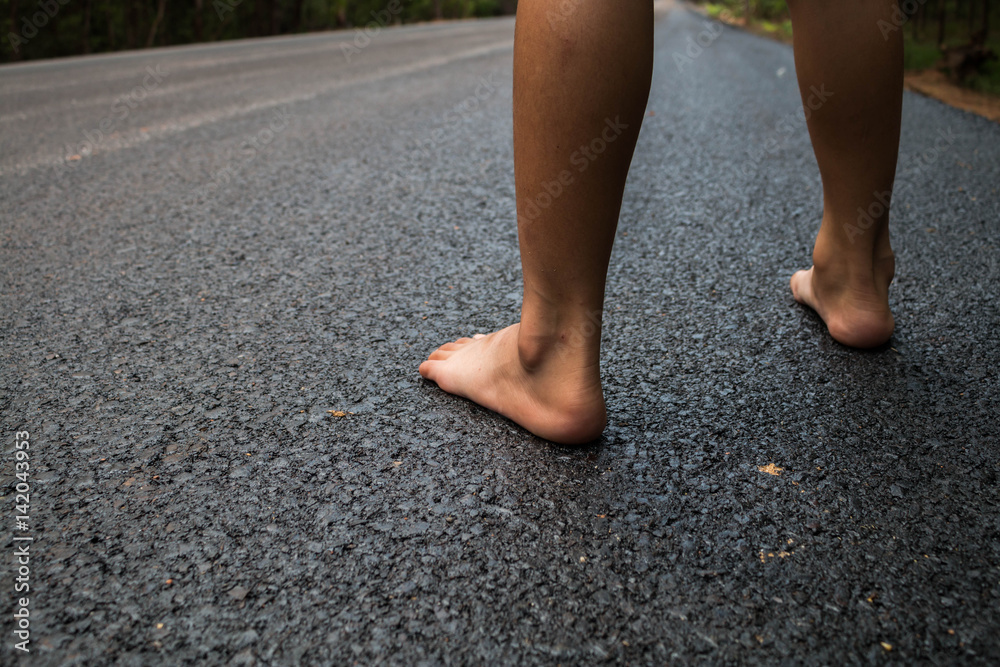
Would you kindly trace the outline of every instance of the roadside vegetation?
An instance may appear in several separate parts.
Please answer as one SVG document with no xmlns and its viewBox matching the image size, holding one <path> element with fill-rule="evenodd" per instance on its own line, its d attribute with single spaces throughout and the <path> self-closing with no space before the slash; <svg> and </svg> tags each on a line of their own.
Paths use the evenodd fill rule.
<svg viewBox="0 0 1000 667">
<path fill-rule="evenodd" d="M 376 26 L 442 19 L 490 16 L 514 11 L 517 0 L 0 0 L 0 24 L 3 28 L 0 62 L 45 58 L 251 37 L 319 31 L 343 28 Z"/>
<path fill-rule="evenodd" d="M 0 25 L 4 27 L 0 58 L 3 62 L 252 37 L 388 25 L 440 19 L 481 17 L 515 12 L 517 0 L 0 0 Z M 1000 18 L 996 0 L 902 0 L 901 20 L 885 29 L 902 29 L 905 41 L 905 66 L 908 71 L 940 71 L 955 85 L 1000 97 Z M 792 41 L 792 26 L 785 0 L 695 0 L 713 18 L 785 41 Z"/>
<path fill-rule="evenodd" d="M 904 67 L 909 72 L 935 70 L 942 72 L 956 85 L 990 95 L 1000 96 L 1000 15 L 995 0 L 911 0 L 900 3 L 908 11 L 897 24 L 884 25 L 883 30 L 900 29 L 904 35 Z M 699 2 L 711 18 L 742 26 L 758 34 L 765 34 L 784 41 L 792 41 L 792 27 L 785 0 L 717 0 L 710 2 Z"/>
</svg>

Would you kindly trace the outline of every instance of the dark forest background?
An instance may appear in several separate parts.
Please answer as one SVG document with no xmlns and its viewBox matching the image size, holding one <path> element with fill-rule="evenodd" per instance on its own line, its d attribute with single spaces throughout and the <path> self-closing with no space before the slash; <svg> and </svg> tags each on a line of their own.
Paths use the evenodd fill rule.
<svg viewBox="0 0 1000 667">
<path fill-rule="evenodd" d="M 3 27 L 0 62 L 5 62 L 250 37 L 364 27 L 374 22 L 408 23 L 438 19 L 479 17 L 515 13 L 517 0 L 0 0 L 0 23 Z M 1000 94 L 1000 34 L 997 13 L 998 0 L 900 0 L 908 15 L 899 28 L 905 34 L 907 70 L 939 69 L 948 73 L 957 83 L 989 93 Z M 792 37 L 785 0 L 696 0 L 712 18 L 720 18 L 787 41 Z M 399 10 L 387 13 L 387 6 Z"/>
<path fill-rule="evenodd" d="M 3 26 L 3 43 L 0 49 L 0 62 L 64 56 L 160 46 L 366 26 L 373 21 L 378 23 L 391 0 L 0 0 L 0 22 Z M 399 12 L 391 16 L 391 23 L 403 23 L 448 18 L 482 17 L 515 12 L 516 0 L 396 0 Z"/>
<path fill-rule="evenodd" d="M 898 0 L 906 18 L 901 24 L 879 26 L 883 32 L 898 28 L 904 36 L 904 67 L 910 71 L 938 70 L 944 73 L 956 84 L 991 95 L 1000 95 L 1000 0 Z M 755 32 L 766 34 L 784 41 L 792 41 L 792 27 L 785 0 L 692 0 L 704 7 L 710 17 L 745 26 Z M 836 0 L 810 0 L 815 1 L 840 1 Z"/>
</svg>

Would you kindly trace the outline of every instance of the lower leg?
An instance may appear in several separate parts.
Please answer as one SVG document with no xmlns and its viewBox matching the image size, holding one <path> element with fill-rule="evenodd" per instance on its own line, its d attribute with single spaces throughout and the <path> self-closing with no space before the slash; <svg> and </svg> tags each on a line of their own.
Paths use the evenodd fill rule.
<svg viewBox="0 0 1000 667">
<path fill-rule="evenodd" d="M 652 7 L 649 0 L 629 0 L 619 3 L 550 0 L 522 0 L 518 8 L 514 62 L 514 148 L 519 238 L 525 291 L 520 323 L 489 336 L 458 340 L 440 347 L 420 368 L 421 374 L 449 392 L 462 395 L 513 420 L 539 436 L 565 443 L 587 442 L 601 435 L 606 419 L 599 369 L 600 325 L 606 274 L 619 214 L 623 190 L 648 95 L 652 65 Z"/>
<path fill-rule="evenodd" d="M 823 181 L 824 213 L 813 254 L 813 269 L 796 273 L 790 282 L 795 299 L 817 311 L 836 340 L 855 347 L 874 347 L 888 340 L 895 325 L 888 303 L 888 288 L 894 273 L 894 259 L 889 238 L 889 208 L 897 158 L 900 131 L 902 88 L 902 40 L 898 30 L 883 36 L 879 21 L 892 21 L 896 0 L 839 0 L 832 2 L 789 0 L 793 24 L 796 68 L 811 138 Z"/>
</svg>

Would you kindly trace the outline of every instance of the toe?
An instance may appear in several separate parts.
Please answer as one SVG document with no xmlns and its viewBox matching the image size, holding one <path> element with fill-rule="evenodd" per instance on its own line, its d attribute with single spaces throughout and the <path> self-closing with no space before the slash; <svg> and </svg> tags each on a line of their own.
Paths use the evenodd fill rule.
<svg viewBox="0 0 1000 667">
<path fill-rule="evenodd" d="M 418 369 L 421 376 L 428 380 L 435 382 L 439 388 L 446 392 L 459 395 L 462 395 L 458 388 L 454 371 L 447 361 L 439 360 L 429 360 L 422 363 Z"/>
<path fill-rule="evenodd" d="M 447 359 L 454 354 L 455 350 L 446 346 L 442 346 L 430 354 L 428 358 L 429 361 L 441 361 Z"/>
<path fill-rule="evenodd" d="M 436 373 L 441 363 L 440 361 L 427 360 L 421 363 L 418 369 L 421 376 L 429 380 L 435 380 L 437 373 Z"/>
<path fill-rule="evenodd" d="M 797 271 L 791 278 L 790 285 L 793 297 L 796 301 L 802 304 L 812 306 L 811 291 L 811 281 L 812 269 Z"/>
</svg>

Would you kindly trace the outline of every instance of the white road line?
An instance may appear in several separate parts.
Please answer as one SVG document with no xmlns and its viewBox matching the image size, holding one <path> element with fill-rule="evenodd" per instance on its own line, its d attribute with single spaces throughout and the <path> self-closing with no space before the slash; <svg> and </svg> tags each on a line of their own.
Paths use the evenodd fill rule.
<svg viewBox="0 0 1000 667">
<path fill-rule="evenodd" d="M 233 105 L 213 111 L 190 114 L 171 122 L 149 127 L 146 131 L 132 130 L 115 137 L 109 137 L 101 142 L 99 153 L 122 150 L 155 139 L 162 139 L 195 128 L 258 112 L 312 100 L 348 86 L 371 83 L 442 66 L 458 61 L 497 54 L 513 50 L 513 38 L 509 38 L 448 55 L 431 57 L 403 65 L 378 69 L 368 75 L 353 79 L 333 82 L 304 93 L 293 94 L 263 102 Z M 39 167 L 65 164 L 68 157 L 61 149 L 57 154 L 38 155 L 33 159 L 4 167 L 0 165 L 0 175 L 21 174 Z M 168 94 L 170 90 L 164 89 L 161 95 Z M 82 156 L 78 160 L 83 161 L 90 158 Z"/>
</svg>

